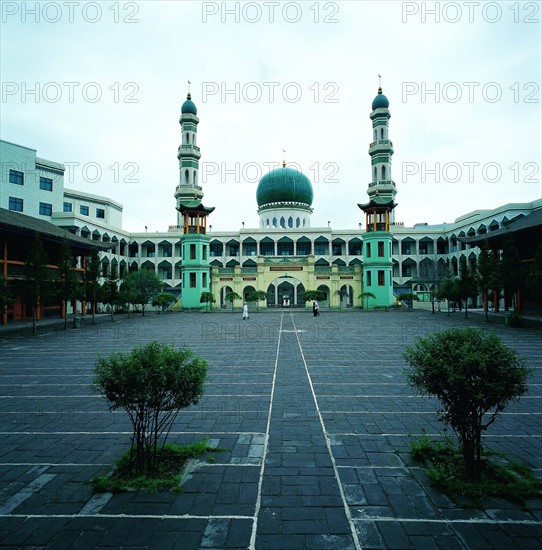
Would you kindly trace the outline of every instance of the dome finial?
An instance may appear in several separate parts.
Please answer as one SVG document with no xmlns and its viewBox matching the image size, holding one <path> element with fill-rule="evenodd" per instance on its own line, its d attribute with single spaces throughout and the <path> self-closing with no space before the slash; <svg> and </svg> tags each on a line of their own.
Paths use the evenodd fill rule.
<svg viewBox="0 0 542 550">
<path fill-rule="evenodd" d="M 284 169 L 286 166 L 286 160 L 284 159 L 282 165 Z M 284 155 L 286 152 L 287 151 L 283 149 L 282 151 Z"/>
<path fill-rule="evenodd" d="M 192 81 L 188 80 L 188 87 L 187 100 L 191 100 L 191 94 L 190 90 L 191 82 Z"/>
</svg>

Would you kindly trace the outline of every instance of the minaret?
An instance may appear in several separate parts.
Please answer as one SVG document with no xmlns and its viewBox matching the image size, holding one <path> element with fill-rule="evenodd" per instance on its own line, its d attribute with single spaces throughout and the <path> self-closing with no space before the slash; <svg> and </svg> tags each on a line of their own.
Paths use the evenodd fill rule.
<svg viewBox="0 0 542 550">
<path fill-rule="evenodd" d="M 373 101 L 370 117 L 372 121 L 373 135 L 373 141 L 369 147 L 369 154 L 371 158 L 371 167 L 372 177 L 368 189 L 368 194 L 371 199 L 377 196 L 388 198 L 394 200 L 396 193 L 396 187 L 392 178 L 391 167 L 392 162 L 391 158 L 394 152 L 393 148 L 393 144 L 389 138 L 389 120 L 391 117 L 389 110 L 389 102 L 379 86 L 377 95 Z M 393 211 L 390 214 L 390 222 L 393 226 L 394 218 Z"/>
<path fill-rule="evenodd" d="M 388 135 L 390 113 L 388 109 L 389 101 L 382 93 L 382 88 L 379 86 L 378 93 L 373 102 L 370 117 L 373 123 L 373 141 L 370 146 L 369 151 L 371 163 L 372 180 L 368 187 L 369 203 L 357 205 L 365 212 L 366 220 L 363 249 L 364 262 L 363 267 L 363 278 L 364 292 L 371 293 L 376 297 L 370 302 L 377 307 L 389 307 L 394 303 L 393 288 L 392 236 L 389 229 L 393 222 L 393 210 L 396 205 L 394 201 L 396 193 L 396 188 L 391 176 L 391 157 L 393 153 L 393 147 Z"/>
<path fill-rule="evenodd" d="M 198 176 L 200 149 L 196 145 L 197 126 L 198 122 L 196 105 L 191 100 L 190 91 L 182 107 L 180 121 L 183 135 L 178 154 L 180 178 L 175 194 L 177 205 L 179 225 L 181 229 L 180 241 L 182 262 L 181 267 L 182 288 L 181 293 L 181 304 L 183 309 L 200 309 L 205 305 L 200 303 L 201 293 L 210 291 L 209 238 L 207 234 L 207 217 L 215 208 L 202 205 L 203 192 L 199 184 Z"/>
<path fill-rule="evenodd" d="M 175 196 L 178 206 L 181 201 L 196 197 L 201 200 L 203 196 L 202 188 L 199 185 L 199 160 L 201 156 L 200 149 L 197 145 L 197 126 L 199 122 L 197 115 L 197 109 L 191 98 L 191 93 L 188 92 L 186 101 L 182 104 L 180 121 L 182 136 L 181 146 L 179 145 L 177 156 L 179 160 L 179 183 L 175 192 Z M 180 215 L 178 218 L 178 225 L 180 225 Z"/>
</svg>

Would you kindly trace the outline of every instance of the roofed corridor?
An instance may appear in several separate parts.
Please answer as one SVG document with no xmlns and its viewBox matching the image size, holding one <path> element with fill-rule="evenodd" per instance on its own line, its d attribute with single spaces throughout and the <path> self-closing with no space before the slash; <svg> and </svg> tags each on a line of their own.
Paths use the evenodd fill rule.
<svg viewBox="0 0 542 550">
<path fill-rule="evenodd" d="M 18 333 L 6 333 L 0 343 L 2 383 L 0 397 L 2 412 L 1 483 L 2 545 L 13 547 L 88 548 L 113 547 L 182 548 L 308 548 L 415 548 L 536 547 L 542 543 L 542 501 L 533 499 L 526 507 L 495 499 L 486 511 L 465 509 L 430 487 L 426 476 L 407 451 L 410 438 L 424 433 L 443 435 L 443 427 L 436 419 L 437 402 L 419 397 L 404 383 L 402 351 L 419 336 L 453 326 L 486 326 L 481 318 L 469 319 L 426 312 L 324 312 L 317 319 L 309 312 L 274 311 L 254 314 L 245 322 L 238 313 L 148 315 L 68 332 L 53 330 L 38 338 L 21 337 Z M 209 437 L 210 443 L 226 450 L 215 453 L 215 461 L 193 464 L 180 493 L 93 495 L 84 481 L 106 471 L 129 444 L 131 428 L 124 412 L 109 412 L 106 403 L 91 390 L 96 355 L 128 350 L 154 339 L 188 347 L 208 360 L 211 374 L 201 403 L 180 413 L 169 440 L 182 444 Z M 490 326 L 534 368 L 527 395 L 507 408 L 485 435 L 485 445 L 533 468 L 541 476 L 542 372 L 539 355 L 540 331 L 515 329 L 494 324 Z"/>
</svg>

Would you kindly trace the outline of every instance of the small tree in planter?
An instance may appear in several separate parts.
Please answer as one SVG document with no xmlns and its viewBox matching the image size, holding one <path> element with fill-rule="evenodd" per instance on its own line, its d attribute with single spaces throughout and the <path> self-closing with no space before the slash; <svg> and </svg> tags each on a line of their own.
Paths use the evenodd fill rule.
<svg viewBox="0 0 542 550">
<path fill-rule="evenodd" d="M 415 301 L 419 301 L 418 295 L 414 293 L 404 293 L 400 295 L 399 296 L 399 300 L 406 302 L 409 309 L 413 309 L 413 302 Z"/>
<path fill-rule="evenodd" d="M 370 298 L 375 299 L 376 297 L 373 293 L 369 292 L 364 292 L 357 297 L 362 300 L 362 304 L 364 300 L 365 302 L 365 307 L 364 309 L 368 310 L 369 308 L 369 300 Z"/>
<path fill-rule="evenodd" d="M 175 300 L 175 296 L 171 293 L 165 292 L 160 292 L 153 298 L 152 302 L 152 306 L 158 308 L 158 313 L 162 313 L 160 312 L 164 310 L 162 309 L 167 306 Z"/>
<path fill-rule="evenodd" d="M 305 302 L 314 301 L 314 300 L 319 301 L 323 301 L 325 298 L 325 294 L 323 291 L 317 290 L 307 290 L 305 293 Z"/>
<path fill-rule="evenodd" d="M 233 291 L 229 291 L 225 296 L 225 300 L 231 302 L 232 308 L 232 313 L 234 308 L 233 304 L 235 300 L 242 300 L 242 296 L 241 296 L 237 293 Z"/>
<path fill-rule="evenodd" d="M 522 363 L 515 351 L 511 350 L 494 334 L 489 334 L 479 329 L 467 328 L 434 333 L 418 340 L 416 344 L 406 349 L 404 356 L 411 368 L 404 371 L 409 384 L 418 388 L 422 395 L 434 395 L 441 401 L 442 407 L 438 412 L 439 419 L 451 426 L 458 436 L 467 477 L 471 479 L 478 479 L 481 472 L 481 435 L 492 423 L 509 402 L 516 399 L 527 391 L 526 380 L 531 370 Z"/>
<path fill-rule="evenodd" d="M 267 293 L 264 291 L 260 290 L 250 293 L 246 298 L 247 302 L 256 302 L 257 306 L 257 310 L 259 313 L 259 302 L 268 300 L 267 299 Z"/>
<path fill-rule="evenodd" d="M 94 385 L 108 401 L 110 410 L 124 409 L 128 414 L 133 427 L 133 433 L 130 452 L 129 466 L 133 476 L 152 474 L 158 467 L 163 449 L 172 426 L 180 410 L 197 403 L 203 392 L 207 371 L 207 364 L 205 360 L 196 356 L 188 349 L 178 350 L 171 346 L 154 341 L 143 347 L 137 348 L 128 353 L 114 353 L 106 358 L 100 358 L 96 364 Z"/>
<path fill-rule="evenodd" d="M 209 311 L 211 304 L 216 302 L 216 300 L 212 292 L 207 292 L 201 292 L 200 303 L 207 304 L 207 310 Z"/>
</svg>

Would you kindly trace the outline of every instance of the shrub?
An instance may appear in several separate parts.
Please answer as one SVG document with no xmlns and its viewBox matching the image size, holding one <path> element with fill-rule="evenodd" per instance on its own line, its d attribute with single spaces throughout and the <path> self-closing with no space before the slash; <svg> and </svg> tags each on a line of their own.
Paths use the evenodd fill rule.
<svg viewBox="0 0 542 550">
<path fill-rule="evenodd" d="M 178 350 L 171 346 L 154 341 L 143 347 L 137 348 L 128 353 L 114 353 L 97 361 L 96 368 L 95 386 L 109 402 L 110 411 L 123 408 L 129 416 L 133 429 L 129 460 L 130 468 L 134 475 L 143 475 L 154 472 L 160 460 L 163 448 L 172 426 L 180 410 L 198 402 L 203 390 L 207 372 L 207 364 L 205 360 L 196 356 L 188 349 Z"/>
<path fill-rule="evenodd" d="M 497 414 L 503 410 L 508 403 L 527 391 L 526 380 L 531 370 L 523 364 L 515 352 L 509 348 L 494 334 L 488 334 L 478 329 L 468 328 L 464 329 L 452 329 L 419 339 L 415 345 L 407 348 L 404 355 L 411 368 L 404 371 L 409 384 L 418 388 L 422 394 L 434 395 L 441 401 L 442 409 L 438 411 L 439 419 L 452 427 L 459 439 L 467 476 L 471 478 L 479 478 L 481 466 L 481 434 L 495 421 Z"/>
</svg>

